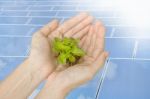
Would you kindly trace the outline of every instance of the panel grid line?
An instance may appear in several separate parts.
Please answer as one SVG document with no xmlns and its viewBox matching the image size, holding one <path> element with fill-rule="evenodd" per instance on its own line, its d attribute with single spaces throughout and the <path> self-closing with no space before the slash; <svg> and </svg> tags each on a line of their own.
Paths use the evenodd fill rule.
<svg viewBox="0 0 150 99">
<path fill-rule="evenodd" d="M 30 2 L 28 3 L 35 2 L 35 3 L 38 2 L 43 2 L 41 3 L 46 2 L 61 2 L 59 1 L 54 1 L 56 0 L 50 1 L 35 1 L 31 0 L 33 1 L 19 1 L 21 3 L 23 3 Z M 73 1 L 69 0 L 71 1 L 65 0 L 61 1 L 62 2 L 72 2 L 70 3 L 74 2 L 78 2 L 75 0 L 71 0 Z M 2 1 L 4 0 L 0 1 L 1 2 L 18 2 L 18 1 L 14 0 L 15 1 Z M 85 2 L 90 2 L 92 0 L 88 0 Z M 79 1 L 80 0 L 78 0 L 78 1 Z"/>
<path fill-rule="evenodd" d="M 42 18 L 53 18 L 53 16 L 0 16 L 1 17 L 3 18 L 4 17 L 17 18 L 30 18 L 30 17 L 34 18 L 38 17 L 37 18 L 41 17 Z M 118 17 L 94 17 L 96 18 L 109 19 L 121 19 Z M 70 18 L 70 16 L 63 16 L 64 19 L 65 18 Z M 56 17 L 59 18 L 63 18 L 59 16 L 58 16 Z M 127 24 L 126 26 L 128 26 Z"/>
<path fill-rule="evenodd" d="M 105 39 L 139 39 L 140 40 L 140 39 L 150 39 L 150 37 L 111 37 L 111 36 L 106 36 Z M 29 35 L 0 35 L 0 37 L 10 38 L 13 37 L 14 38 L 22 37 L 22 38 L 32 38 L 32 36 Z M 32 30 L 29 30 L 29 32 L 26 33 L 29 34 L 34 30 L 34 28 Z M 43 25 L 38 25 L 38 26 L 43 26 Z M 63 22 L 63 20 L 61 22 Z M 136 46 L 138 47 L 137 45 Z M 132 55 L 133 56 L 133 54 Z M 134 48 L 135 48 L 135 47 Z M 136 49 L 135 49 L 136 50 Z M 134 51 L 133 52 L 134 52 Z"/>
<path fill-rule="evenodd" d="M 54 9 L 52 9 L 53 7 L 50 9 L 47 10 L 46 8 L 45 10 L 34 10 L 34 9 L 31 9 L 29 8 L 28 10 L 25 9 L 25 10 L 11 10 L 9 9 L 9 10 L 4 10 L 3 8 L 1 8 L 2 9 L 2 11 L 16 11 L 17 12 L 18 11 L 19 12 L 19 11 L 22 11 L 23 12 L 23 11 L 35 11 L 35 12 L 42 11 L 44 12 L 44 11 L 112 11 L 112 10 L 107 10 L 107 9 L 91 9 L 91 10 L 81 10 L 81 9 L 72 10 L 72 9 L 64 9 L 64 10 L 59 9 L 59 10 L 54 10 Z M 30 10 L 29 9 L 30 9 Z M 114 17 L 114 16 L 113 16 Z M 121 18 L 121 17 L 120 18 Z"/>
<path fill-rule="evenodd" d="M 134 59 L 136 57 L 138 45 L 138 41 L 136 39 L 135 44 L 133 51 L 132 58 Z"/>
<path fill-rule="evenodd" d="M 97 91 L 95 97 L 95 99 L 98 99 L 101 89 L 102 91 L 102 86 L 106 75 L 109 64 L 109 58 L 108 58 L 104 66 L 104 67 L 101 78 L 100 79 Z"/>
<path fill-rule="evenodd" d="M 25 36 L 31 37 L 33 36 L 30 36 L 31 34 L 34 30 L 34 28 L 31 28 L 27 33 L 27 35 Z"/>
<path fill-rule="evenodd" d="M 9 23 L 11 24 L 3 24 L 5 23 L 1 24 L 0 25 L 19 25 L 20 27 L 20 25 L 24 26 L 28 25 L 26 26 L 43 26 L 45 24 L 23 24 L 19 23 L 17 24 L 11 23 L 13 24 Z M 128 27 L 126 26 L 130 27 L 134 27 L 135 26 L 123 25 L 109 25 L 107 24 L 104 26 L 109 27 Z M 125 38 L 136 38 L 134 37 L 122 37 Z M 148 37 L 136 37 L 139 38 L 150 38 Z M 71 18 L 69 17 L 60 17 L 63 18 Z M 117 38 L 123 38 L 121 37 L 114 37 Z M 61 18 L 59 17 L 54 17 L 57 18 Z M 33 17 L 32 16 L 32 18 L 33 18 Z"/>
<path fill-rule="evenodd" d="M 32 18 L 31 16 L 26 22 L 25 24 L 27 24 L 27 25 L 31 23 L 29 22 L 33 19 Z"/>
<path fill-rule="evenodd" d="M 113 37 L 115 30 L 114 26 L 110 34 L 110 37 Z"/>
<path fill-rule="evenodd" d="M 133 58 L 135 59 L 131 58 L 118 58 L 120 57 L 116 58 L 109 57 L 110 62 L 112 60 L 130 60 L 143 61 L 150 61 L 150 58 Z M 1 55 L 0 58 L 8 58 L 6 57 L 10 58 L 8 57 L 13 58 L 19 58 L 24 57 L 25 58 L 29 56 L 27 55 L 22 55 L 16 56 L 18 55 L 14 56 L 16 55 Z M 26 51 L 27 51 L 27 50 L 26 49 Z"/>
</svg>

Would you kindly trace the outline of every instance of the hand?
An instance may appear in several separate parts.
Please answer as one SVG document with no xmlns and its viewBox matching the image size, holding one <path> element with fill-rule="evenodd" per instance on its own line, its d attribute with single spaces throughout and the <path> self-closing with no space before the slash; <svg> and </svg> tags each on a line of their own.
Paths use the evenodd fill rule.
<svg viewBox="0 0 150 99">
<path fill-rule="evenodd" d="M 73 36 L 75 38 L 82 38 L 85 33 L 89 30 L 89 24 L 91 24 L 93 18 L 85 13 L 82 13 L 78 15 L 65 22 L 61 25 L 58 28 L 58 21 L 55 20 L 45 26 L 40 30 L 33 35 L 31 50 L 31 52 L 29 56 L 29 62 L 35 66 L 37 67 L 32 67 L 45 72 L 48 74 L 52 71 L 57 67 L 55 63 L 56 61 L 56 60 L 51 51 L 51 42 L 55 37 L 59 37 L 61 38 L 65 36 L 66 37 L 71 37 Z"/>
<path fill-rule="evenodd" d="M 40 70 L 48 73 L 50 70 L 52 66 L 51 61 L 51 56 L 50 58 L 51 52 L 50 53 L 51 48 L 50 50 L 50 45 L 48 37 L 48 35 L 52 32 L 57 28 L 59 24 L 57 20 L 55 20 L 51 22 L 46 25 L 38 31 L 35 33 L 34 34 L 32 39 L 31 48 L 30 54 L 28 60 L 31 63 L 29 64 L 34 64 L 31 66 L 36 66 L 34 67 L 33 68 L 33 69 Z"/>
<path fill-rule="evenodd" d="M 68 92 L 81 84 L 82 84 L 88 81 L 93 78 L 93 76 L 97 73 L 99 69 L 101 69 L 108 55 L 108 53 L 104 51 L 104 39 L 105 29 L 103 25 L 99 22 L 96 22 L 94 26 L 91 26 L 88 35 L 83 38 L 80 43 L 80 46 L 87 52 L 85 57 L 82 58 L 79 63 L 64 70 L 60 71 L 56 71 L 49 76 L 47 82 L 45 86 L 41 92 L 38 96 L 38 98 L 41 97 L 44 99 L 52 98 L 55 99 L 60 99 L 65 98 Z"/>
</svg>

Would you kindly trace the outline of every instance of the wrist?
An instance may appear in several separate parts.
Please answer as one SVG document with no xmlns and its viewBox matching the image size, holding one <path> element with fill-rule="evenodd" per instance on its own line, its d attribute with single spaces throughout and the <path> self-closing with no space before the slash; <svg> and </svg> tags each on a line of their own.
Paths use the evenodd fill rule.
<svg viewBox="0 0 150 99">
<path fill-rule="evenodd" d="M 29 73 L 31 73 L 29 74 L 38 78 L 36 79 L 40 78 L 39 79 L 43 80 L 49 76 L 49 75 L 52 71 L 52 69 L 50 68 L 46 68 L 49 67 L 53 67 L 49 65 L 51 64 L 45 64 L 47 63 L 43 64 L 38 64 L 38 62 L 31 61 L 33 60 L 29 57 L 30 58 L 28 58 L 25 60 L 26 68 L 28 72 Z"/>
<path fill-rule="evenodd" d="M 20 65 L 10 76 L 8 76 L 1 85 L 0 89 L 1 93 L 0 97 L 2 97 L 2 99 L 6 99 L 4 98 L 10 99 L 12 97 L 15 99 L 23 99 L 28 96 L 29 96 L 32 91 L 47 77 L 48 73 L 43 70 L 32 68 L 35 67 L 33 63 L 32 65 L 28 58 L 21 64 Z"/>
<path fill-rule="evenodd" d="M 48 78 L 44 87 L 37 97 L 36 99 L 42 99 L 40 98 L 45 99 L 65 99 L 66 95 L 67 97 L 67 92 L 68 92 L 66 88 L 61 84 L 64 82 L 57 81 L 55 78 L 55 77 L 56 76 L 54 72 L 50 77 L 50 79 Z"/>
<path fill-rule="evenodd" d="M 32 58 L 34 57 L 29 57 L 27 60 L 27 61 L 29 65 L 31 70 L 34 71 L 39 71 L 40 69 L 41 73 L 51 73 L 53 71 L 54 67 L 51 63 L 50 61 L 46 62 L 44 62 L 41 60 L 42 61 L 36 60 L 36 57 Z"/>
<path fill-rule="evenodd" d="M 65 99 L 65 98 L 67 94 L 62 90 L 61 90 L 59 86 L 49 85 L 45 85 L 41 92 L 37 95 L 36 99 Z"/>
</svg>

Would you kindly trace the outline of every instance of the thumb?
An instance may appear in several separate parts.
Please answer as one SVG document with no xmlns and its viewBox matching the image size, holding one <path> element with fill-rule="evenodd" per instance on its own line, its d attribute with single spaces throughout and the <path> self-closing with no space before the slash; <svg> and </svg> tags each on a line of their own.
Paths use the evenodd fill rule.
<svg viewBox="0 0 150 99">
<path fill-rule="evenodd" d="M 41 33 L 45 36 L 47 37 L 50 33 L 54 31 L 58 26 L 59 25 L 58 20 L 54 20 L 50 22 L 46 25 L 40 29 L 40 33 Z"/>
<path fill-rule="evenodd" d="M 94 65 L 95 67 L 96 72 L 103 67 L 104 63 L 105 63 L 106 59 L 108 56 L 109 55 L 107 51 L 106 53 L 105 51 L 101 53 L 96 60 L 94 64 L 96 65 Z"/>
</svg>

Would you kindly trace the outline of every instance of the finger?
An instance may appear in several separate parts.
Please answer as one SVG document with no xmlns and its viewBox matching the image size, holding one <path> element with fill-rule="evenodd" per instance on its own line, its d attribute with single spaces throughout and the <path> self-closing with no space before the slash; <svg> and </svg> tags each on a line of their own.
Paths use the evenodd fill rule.
<svg viewBox="0 0 150 99">
<path fill-rule="evenodd" d="M 95 50 L 94 48 L 95 51 L 93 53 L 93 57 L 98 57 L 99 53 L 101 53 L 104 49 L 104 41 L 105 37 L 104 39 L 105 35 L 105 28 L 102 24 L 101 22 L 97 21 L 95 26 L 96 30 L 96 33 L 97 37 L 96 35 L 97 39 L 96 37 Z"/>
<path fill-rule="evenodd" d="M 85 51 L 83 48 L 83 44 L 84 45 L 87 38 L 87 35 L 85 35 L 80 41 L 79 46 L 81 49 Z M 83 59 L 82 57 L 79 61 L 80 62 L 78 63 L 83 62 L 84 57 Z"/>
<path fill-rule="evenodd" d="M 65 37 L 71 37 L 80 31 L 83 31 L 81 30 L 85 28 L 86 26 L 87 28 L 87 25 L 91 24 L 93 20 L 93 17 L 92 16 L 88 16 L 87 18 L 82 21 L 77 25 L 64 34 Z"/>
<path fill-rule="evenodd" d="M 57 28 L 59 23 L 58 20 L 53 20 L 53 21 L 49 23 L 40 29 L 40 33 L 41 33 L 45 36 L 47 36 L 53 31 Z"/>
<path fill-rule="evenodd" d="M 84 29 L 83 29 L 74 35 L 72 37 L 76 39 L 81 39 L 87 34 L 89 30 L 91 25 L 86 26 Z"/>
<path fill-rule="evenodd" d="M 87 50 L 90 44 L 90 42 L 92 35 L 93 26 L 91 26 L 88 34 L 84 44 L 83 47 L 83 48 L 88 54 Z"/>
<path fill-rule="evenodd" d="M 62 33 L 62 34 L 66 32 L 72 28 L 73 27 L 77 25 L 78 24 L 87 17 L 88 17 L 88 14 L 86 13 L 81 13 L 76 16 L 63 23 L 58 29 L 58 31 Z"/>
<path fill-rule="evenodd" d="M 96 38 L 96 32 L 94 30 L 93 28 L 91 40 L 90 41 L 90 45 L 87 52 L 89 53 L 89 56 L 93 56 L 93 53 L 95 48 Z M 92 57 L 95 58 L 97 57 Z"/>
<path fill-rule="evenodd" d="M 99 68 L 100 70 L 103 66 L 105 62 L 107 57 L 108 57 L 108 52 L 102 52 L 98 57 L 94 63 L 94 66 L 90 67 L 93 68 L 93 69 L 96 74 L 98 70 L 99 72 Z"/>
<path fill-rule="evenodd" d="M 83 48 L 83 44 L 84 44 L 87 37 L 87 35 L 86 35 L 80 40 L 79 47 Z"/>
</svg>

